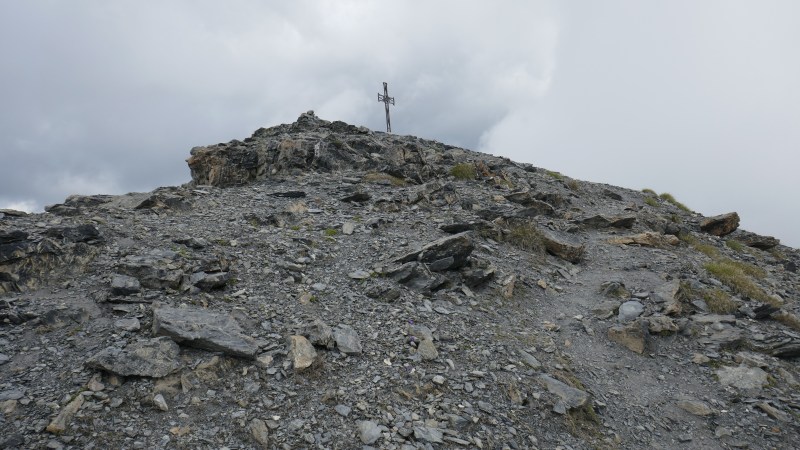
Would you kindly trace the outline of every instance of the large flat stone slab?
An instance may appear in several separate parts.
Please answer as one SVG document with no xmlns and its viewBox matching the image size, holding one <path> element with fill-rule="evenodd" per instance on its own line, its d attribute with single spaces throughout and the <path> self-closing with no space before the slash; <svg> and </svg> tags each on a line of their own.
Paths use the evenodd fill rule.
<svg viewBox="0 0 800 450">
<path fill-rule="evenodd" d="M 244 334 L 241 328 L 234 318 L 227 314 L 193 307 L 184 307 L 178 308 L 166 306 L 155 307 L 153 313 L 153 333 L 158 336 L 166 336 L 179 343 L 198 348 L 214 351 L 220 351 L 229 355 L 247 358 L 254 358 L 260 349 L 254 339 Z"/>
<path fill-rule="evenodd" d="M 474 249 L 474 244 L 470 236 L 471 232 L 467 231 L 450 236 L 442 238 L 427 244 L 419 250 L 408 253 L 395 259 L 394 262 L 399 263 L 405 263 L 413 261 L 418 261 L 430 264 L 431 270 L 438 271 L 456 269 L 465 265 L 468 257 Z"/>
</svg>

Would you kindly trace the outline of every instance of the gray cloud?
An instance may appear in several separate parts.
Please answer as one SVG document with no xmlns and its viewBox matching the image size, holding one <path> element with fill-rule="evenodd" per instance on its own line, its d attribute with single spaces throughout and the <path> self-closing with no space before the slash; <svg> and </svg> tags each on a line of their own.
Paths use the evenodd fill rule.
<svg viewBox="0 0 800 450">
<path fill-rule="evenodd" d="M 729 1 L 649 3 L 622 1 L 569 4 L 550 2 L 407 1 L 267 2 L 242 0 L 227 2 L 175 0 L 164 2 L 43 1 L 31 2 L 0 1 L 0 55 L 7 69 L 0 72 L 0 153 L 0 207 L 11 204 L 39 208 L 74 193 L 117 193 L 182 183 L 190 179 L 184 161 L 191 147 L 245 137 L 258 127 L 293 121 L 299 113 L 312 108 L 323 118 L 383 128 L 382 108 L 374 96 L 385 80 L 398 103 L 393 111 L 393 130 L 508 156 L 583 178 L 636 188 L 647 187 L 669 192 L 704 214 L 738 210 L 746 227 L 800 246 L 800 235 L 790 224 L 800 221 L 800 212 L 790 196 L 800 187 L 791 169 L 797 165 L 800 62 L 795 55 L 800 39 L 792 20 L 799 10 L 793 2 L 738 3 Z"/>
</svg>

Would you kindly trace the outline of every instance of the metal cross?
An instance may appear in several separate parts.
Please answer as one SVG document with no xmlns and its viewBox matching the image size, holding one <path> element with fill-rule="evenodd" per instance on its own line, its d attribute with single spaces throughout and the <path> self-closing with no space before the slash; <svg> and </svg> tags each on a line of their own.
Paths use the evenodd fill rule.
<svg viewBox="0 0 800 450">
<path fill-rule="evenodd" d="M 389 105 L 395 105 L 394 97 L 388 97 L 388 87 L 387 82 L 383 82 L 384 95 L 378 94 L 378 101 L 385 103 L 386 121 L 387 132 L 391 134 L 391 125 L 390 120 Z"/>
</svg>

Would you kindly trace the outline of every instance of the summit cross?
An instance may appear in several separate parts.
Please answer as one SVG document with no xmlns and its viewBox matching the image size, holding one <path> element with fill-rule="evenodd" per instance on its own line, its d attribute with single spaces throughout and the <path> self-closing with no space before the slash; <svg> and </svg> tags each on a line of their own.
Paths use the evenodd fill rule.
<svg viewBox="0 0 800 450">
<path fill-rule="evenodd" d="M 383 82 L 383 86 L 384 92 L 382 96 L 379 92 L 378 95 L 378 101 L 385 103 L 386 125 L 387 129 L 387 133 L 391 133 L 390 112 L 389 105 L 395 105 L 394 97 L 388 97 L 388 86 L 387 82 Z"/>
</svg>

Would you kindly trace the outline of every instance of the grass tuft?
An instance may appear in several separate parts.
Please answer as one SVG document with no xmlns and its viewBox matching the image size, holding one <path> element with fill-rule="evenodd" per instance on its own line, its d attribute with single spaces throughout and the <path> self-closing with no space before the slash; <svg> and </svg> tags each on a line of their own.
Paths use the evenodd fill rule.
<svg viewBox="0 0 800 450">
<path fill-rule="evenodd" d="M 672 194 L 666 192 L 659 195 L 660 198 L 669 203 L 686 212 L 692 212 L 690 208 L 680 202 L 676 200 Z"/>
<path fill-rule="evenodd" d="M 646 204 L 653 207 L 659 207 L 660 205 L 658 201 L 655 197 L 651 197 L 647 196 L 649 197 L 645 197 L 644 202 Z"/>
<path fill-rule="evenodd" d="M 739 253 L 741 253 L 745 251 L 745 245 L 740 242 L 736 240 L 730 239 L 726 241 L 726 246 Z"/>
<path fill-rule="evenodd" d="M 511 224 L 509 228 L 510 232 L 505 238 L 506 241 L 515 246 L 524 250 L 540 253 L 544 253 L 545 247 L 541 232 L 533 224 L 525 222 Z"/>
<path fill-rule="evenodd" d="M 736 302 L 724 290 L 717 288 L 706 289 L 702 294 L 702 296 L 708 307 L 710 312 L 718 314 L 727 314 L 735 312 L 738 308 Z"/>
<path fill-rule="evenodd" d="M 657 193 L 653 190 L 649 188 L 645 188 L 641 190 L 643 193 L 653 195 L 657 195 Z"/>
<path fill-rule="evenodd" d="M 704 267 L 706 271 L 732 290 L 736 293 L 779 307 L 778 302 L 757 285 L 751 278 L 749 274 L 743 269 L 747 266 L 755 269 L 762 270 L 752 266 L 741 263 L 725 258 L 716 260 L 705 264 Z"/>
<path fill-rule="evenodd" d="M 559 172 L 555 171 L 545 170 L 545 173 L 551 177 L 557 180 L 561 180 L 565 177 Z"/>
<path fill-rule="evenodd" d="M 386 173 L 376 172 L 372 172 L 365 174 L 362 180 L 367 183 L 375 183 L 375 184 L 387 182 L 393 186 L 401 187 L 407 185 L 407 182 L 401 178 Z"/>
<path fill-rule="evenodd" d="M 477 178 L 477 171 L 475 165 L 467 163 L 463 163 L 453 166 L 450 170 L 450 174 L 457 179 L 462 180 L 473 180 Z"/>
</svg>

